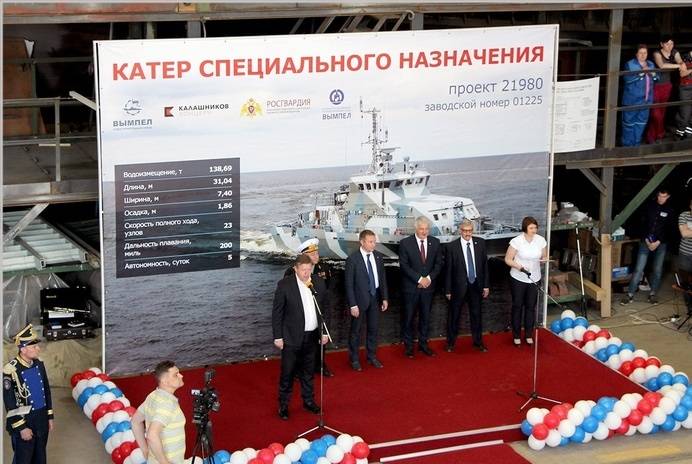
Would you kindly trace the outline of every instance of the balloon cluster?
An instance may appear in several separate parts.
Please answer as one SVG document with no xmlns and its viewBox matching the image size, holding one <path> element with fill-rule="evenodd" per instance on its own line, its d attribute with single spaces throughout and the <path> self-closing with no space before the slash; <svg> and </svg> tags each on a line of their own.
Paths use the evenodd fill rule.
<svg viewBox="0 0 692 464">
<path fill-rule="evenodd" d="M 568 403 L 557 405 L 550 410 L 531 408 L 521 426 L 522 432 L 529 437 L 528 444 L 532 449 L 539 450 L 546 446 L 555 447 L 571 443 L 587 443 L 593 439 L 604 440 L 618 434 L 630 436 L 638 432 L 644 434 L 692 428 L 692 391 L 689 387 L 688 376 L 682 372 L 675 372 L 671 366 L 662 365 L 658 358 L 649 356 L 644 350 L 637 350 L 632 343 L 624 343 L 608 331 L 595 325 L 590 325 L 584 317 L 576 317 L 574 311 L 566 310 L 561 314 L 561 318 L 552 322 L 549 329 L 565 340 L 577 346 L 585 352 L 651 390 L 642 396 L 638 393 L 626 393 L 621 398 L 603 397 L 596 402 L 589 400 L 577 401 L 574 406 Z"/>
<path fill-rule="evenodd" d="M 311 442 L 304 438 L 300 438 L 295 441 L 284 446 L 278 443 L 273 443 L 262 449 L 258 450 L 251 448 L 236 451 L 230 455 L 226 452 L 218 456 L 219 452 L 215 454 L 216 463 L 227 464 L 314 464 L 367 464 L 367 458 L 370 452 L 369 446 L 359 437 L 346 434 L 342 434 L 337 437 L 327 434 Z"/>
<path fill-rule="evenodd" d="M 72 396 L 84 413 L 93 423 L 100 434 L 106 450 L 114 464 L 145 464 L 146 460 L 134 437 L 131 427 L 131 417 L 136 411 L 122 392 L 100 369 L 94 367 L 82 372 L 74 374 L 71 378 Z"/>
</svg>

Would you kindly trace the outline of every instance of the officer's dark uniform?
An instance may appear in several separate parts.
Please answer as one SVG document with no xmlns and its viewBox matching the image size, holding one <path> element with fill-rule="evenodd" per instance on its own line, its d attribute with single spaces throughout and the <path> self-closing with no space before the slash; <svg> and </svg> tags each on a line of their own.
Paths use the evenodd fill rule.
<svg viewBox="0 0 692 464">
<path fill-rule="evenodd" d="M 312 275 L 316 275 L 322 278 L 324 281 L 329 292 L 330 290 L 330 280 L 332 276 L 331 270 L 329 264 L 319 261 L 313 268 Z M 301 253 L 309 253 L 318 250 L 318 239 L 312 239 L 302 243 L 298 251 Z M 321 350 L 316 350 L 315 373 L 321 373 L 320 367 Z M 324 377 L 331 377 L 334 375 L 327 366 L 325 358 L 322 368 L 323 366 Z M 284 278 L 295 273 L 294 268 L 290 267 L 284 272 Z M 320 308 L 321 311 L 325 312 L 327 308 Z"/>
<path fill-rule="evenodd" d="M 44 363 L 37 359 L 30 364 L 18 356 L 3 366 L 3 392 L 4 404 L 7 411 L 6 428 L 10 435 L 14 454 L 13 464 L 46 464 L 46 448 L 49 430 L 49 420 L 53 419 L 52 403 L 50 389 Z M 15 336 L 15 344 L 20 348 L 40 342 L 30 324 Z M 33 436 L 31 440 L 27 441 L 23 440 L 20 435 L 21 431 L 27 428 L 31 429 Z M 30 408 L 27 413 L 26 406 Z"/>
</svg>

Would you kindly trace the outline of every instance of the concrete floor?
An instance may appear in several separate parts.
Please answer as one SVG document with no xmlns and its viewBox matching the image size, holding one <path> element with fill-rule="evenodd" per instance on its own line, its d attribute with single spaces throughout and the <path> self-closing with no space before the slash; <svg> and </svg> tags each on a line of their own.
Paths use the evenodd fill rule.
<svg viewBox="0 0 692 464">
<path fill-rule="evenodd" d="M 643 348 L 651 355 L 658 356 L 664 364 L 669 364 L 677 370 L 692 374 L 692 338 L 688 336 L 689 323 L 678 333 L 670 323 L 661 324 L 659 320 L 668 320 L 672 314 L 686 314 L 680 297 L 671 293 L 669 284 L 665 284 L 661 294 L 661 304 L 653 306 L 637 301 L 624 308 L 618 304 L 621 295 L 615 295 L 614 316 L 605 320 L 599 320 L 595 312 L 589 314 L 590 322 L 612 330 L 614 334 L 623 340 L 633 342 L 637 348 Z M 565 447 L 536 452 L 530 449 L 524 441 L 512 444 L 513 448 L 530 462 L 539 464 L 606 463 L 692 463 L 692 430 L 680 430 L 673 433 L 661 433 L 651 436 L 618 437 L 604 442 L 593 441 L 587 445 L 569 445 Z M 56 416 L 56 427 L 49 440 L 48 452 L 50 464 L 72 464 L 76 463 L 107 464 L 111 462 L 93 426 L 75 406 L 69 388 L 54 388 L 53 393 Z M 11 462 L 11 447 L 4 433 L 3 462 Z M 560 310 L 552 307 L 549 312 L 549 321 L 559 316 Z M 645 297 L 639 295 L 635 298 L 643 301 Z"/>
</svg>

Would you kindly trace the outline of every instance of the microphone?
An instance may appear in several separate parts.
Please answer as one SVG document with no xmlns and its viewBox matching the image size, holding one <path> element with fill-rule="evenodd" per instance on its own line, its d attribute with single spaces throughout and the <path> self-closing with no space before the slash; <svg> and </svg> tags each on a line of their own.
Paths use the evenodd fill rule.
<svg viewBox="0 0 692 464">
<path fill-rule="evenodd" d="M 317 295 L 317 293 L 312 282 L 312 280 L 307 280 L 309 281 L 305 282 L 305 285 L 309 288 L 313 295 Z"/>
<path fill-rule="evenodd" d="M 526 269 L 522 267 L 519 271 L 527 275 L 527 277 L 531 277 L 531 272 L 530 272 Z"/>
</svg>

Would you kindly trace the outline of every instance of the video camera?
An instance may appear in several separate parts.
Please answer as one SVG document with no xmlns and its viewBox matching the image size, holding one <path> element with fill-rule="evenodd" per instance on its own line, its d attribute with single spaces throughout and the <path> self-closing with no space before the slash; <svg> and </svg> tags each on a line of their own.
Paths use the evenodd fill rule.
<svg viewBox="0 0 692 464">
<path fill-rule="evenodd" d="M 212 379 L 214 378 L 215 372 L 213 368 L 207 368 L 204 375 L 205 381 L 205 385 L 201 390 L 193 389 L 191 391 L 193 402 L 193 413 L 192 422 L 196 424 L 203 424 L 209 421 L 209 411 L 218 412 L 220 409 L 220 403 L 217 391 L 215 387 L 211 385 Z"/>
</svg>

